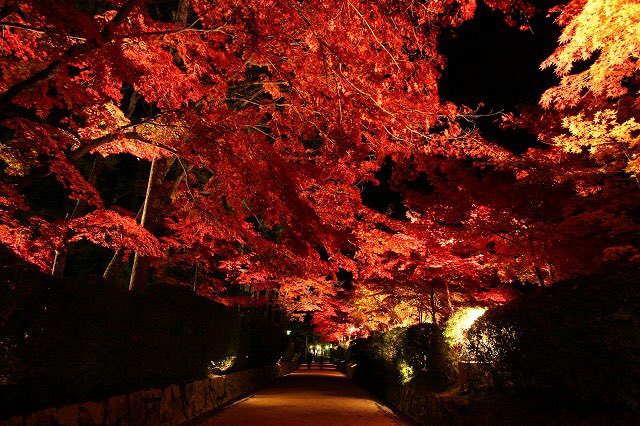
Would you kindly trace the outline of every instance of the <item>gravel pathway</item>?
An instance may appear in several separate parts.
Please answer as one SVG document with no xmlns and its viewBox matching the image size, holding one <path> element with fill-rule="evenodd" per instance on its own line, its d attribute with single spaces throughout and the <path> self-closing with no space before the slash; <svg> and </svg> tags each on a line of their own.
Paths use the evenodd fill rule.
<svg viewBox="0 0 640 426">
<path fill-rule="evenodd" d="M 343 375 L 333 369 L 320 369 L 314 368 L 310 370 L 304 368 L 279 379 L 268 387 L 249 397 L 234 404 L 217 414 L 203 420 L 198 424 L 211 426 L 216 425 L 232 426 L 237 425 L 278 426 L 297 425 L 383 426 L 390 425 L 412 425 L 408 421 L 397 416 L 387 407 L 376 401 L 371 394 L 348 379 Z"/>
</svg>

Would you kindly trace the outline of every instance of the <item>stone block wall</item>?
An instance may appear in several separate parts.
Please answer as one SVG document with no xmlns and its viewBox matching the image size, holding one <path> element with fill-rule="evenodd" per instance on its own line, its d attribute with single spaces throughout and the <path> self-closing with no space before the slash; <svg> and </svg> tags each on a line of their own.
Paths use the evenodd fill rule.
<svg viewBox="0 0 640 426">
<path fill-rule="evenodd" d="M 477 394 L 465 395 L 454 389 L 438 393 L 430 391 L 423 386 L 412 383 L 387 391 L 386 400 L 397 409 L 415 420 L 421 425 L 430 426 L 446 426 L 450 425 L 461 426 L 492 426 L 496 425 L 513 426 L 565 426 L 569 425 L 592 426 L 637 425 L 640 419 L 636 413 L 608 410 L 591 412 L 572 407 L 552 406 L 533 403 L 523 398 L 518 398 L 508 393 L 494 395 L 490 394 Z"/>
<path fill-rule="evenodd" d="M 496 425 L 511 426 L 561 426 L 572 425 L 591 426 L 640 425 L 640 412 L 625 412 L 618 410 L 584 411 L 574 407 L 548 406 L 532 403 L 525 398 L 517 397 L 509 392 L 495 393 L 488 392 L 470 393 L 462 392 L 459 385 L 440 392 L 433 391 L 424 382 L 412 381 L 408 383 L 390 386 L 381 397 L 390 405 L 414 420 L 419 424 L 425 426 L 492 426 Z M 353 380 L 358 364 L 341 364 L 341 371 L 349 378 Z"/>
<path fill-rule="evenodd" d="M 123 426 L 154 425 L 176 425 L 196 417 L 253 392 L 267 383 L 296 369 L 298 365 L 294 363 L 280 363 L 274 366 L 263 367 L 244 370 L 221 376 L 215 376 L 183 385 L 172 385 L 162 389 L 149 389 L 116 396 L 98 402 L 88 402 L 43 410 L 24 416 L 15 417 L 0 423 L 1 426 L 47 426 L 51 425 L 72 426 L 117 425 Z"/>
</svg>

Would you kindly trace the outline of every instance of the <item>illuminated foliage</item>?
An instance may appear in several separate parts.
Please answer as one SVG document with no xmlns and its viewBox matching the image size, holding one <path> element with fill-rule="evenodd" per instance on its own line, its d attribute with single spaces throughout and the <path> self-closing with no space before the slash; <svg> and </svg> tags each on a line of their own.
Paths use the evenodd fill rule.
<svg viewBox="0 0 640 426">
<path fill-rule="evenodd" d="M 208 369 L 210 375 L 214 375 L 218 374 L 223 373 L 233 367 L 236 360 L 236 356 L 232 355 L 224 358 L 218 361 L 211 361 Z"/>
<path fill-rule="evenodd" d="M 577 153 L 585 147 L 596 162 L 603 165 L 602 170 L 608 172 L 625 171 L 638 180 L 638 125 L 635 119 L 639 110 L 637 95 L 640 49 L 640 3 L 636 1 L 608 0 L 578 0 L 558 8 L 557 22 L 564 27 L 559 48 L 542 64 L 543 68 L 552 67 L 560 79 L 560 84 L 547 90 L 541 98 L 541 104 L 546 108 L 552 107 L 561 112 L 562 126 L 569 134 L 558 128 L 541 132 L 541 137 L 549 139 L 567 151 Z"/>
<path fill-rule="evenodd" d="M 546 67 L 553 67 L 562 80 L 559 86 L 550 89 L 542 96 L 542 103 L 546 106 L 554 105 L 560 108 L 575 106 L 582 101 L 590 102 L 594 98 L 618 98 L 628 92 L 628 88 L 624 86 L 624 79 L 633 76 L 640 69 L 637 60 L 640 55 L 640 3 L 634 0 L 574 0 L 559 9 L 558 23 L 565 27 L 560 40 L 560 47 L 541 66 Z M 589 66 L 583 71 L 572 72 L 579 61 L 590 61 Z"/>
<path fill-rule="evenodd" d="M 459 310 L 448 319 L 444 331 L 444 335 L 451 346 L 462 345 L 464 342 L 466 333 L 477 319 L 485 313 L 486 309 L 484 308 L 465 308 L 460 310 Z"/>
<path fill-rule="evenodd" d="M 596 112 L 592 120 L 588 120 L 581 114 L 563 118 L 563 124 L 569 131 L 571 135 L 559 135 L 553 141 L 568 152 L 579 153 L 585 148 L 595 160 L 602 165 L 604 171 L 615 172 L 623 170 L 638 179 L 640 171 L 640 125 L 633 117 L 623 123 L 618 123 L 616 111 L 610 109 Z"/>
<path fill-rule="evenodd" d="M 46 272 L 70 244 L 85 240 L 114 253 L 103 275 L 117 283 L 133 251 L 148 262 L 151 280 L 192 287 L 197 293 L 231 304 L 259 304 L 287 310 L 289 318 L 303 318 L 312 311 L 317 330 L 337 340 L 419 322 L 440 323 L 461 307 L 504 303 L 516 296 L 515 286 L 527 283 L 543 286 L 617 262 L 637 261 L 637 193 L 608 172 L 638 173 L 637 106 L 630 89 L 637 81 L 638 3 L 610 0 L 570 1 L 560 12 L 558 23 L 565 27 L 559 48 L 543 65 L 554 68 L 562 80 L 541 98 L 548 111 L 529 120 L 529 130 L 556 146 L 516 155 L 475 130 L 475 110 L 440 99 L 438 83 L 447 61 L 438 49 L 438 38 L 474 17 L 475 0 L 426 2 L 349 0 L 294 2 L 281 1 L 139 0 L 83 2 L 36 0 L 3 2 L 0 45 L 0 127 L 0 242 Z M 513 25 L 525 29 L 534 10 L 527 1 L 485 1 Z M 126 204 L 123 193 L 140 193 L 140 176 L 148 171 L 150 162 L 157 166 L 144 205 L 136 195 Z M 584 71 L 572 74 L 577 61 L 594 60 Z M 126 190 L 112 189 L 110 179 L 128 181 Z"/>
</svg>

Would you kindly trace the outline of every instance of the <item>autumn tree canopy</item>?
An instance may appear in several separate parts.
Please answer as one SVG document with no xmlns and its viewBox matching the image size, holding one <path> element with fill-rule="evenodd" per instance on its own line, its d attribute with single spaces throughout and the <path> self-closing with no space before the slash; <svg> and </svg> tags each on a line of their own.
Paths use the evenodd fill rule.
<svg viewBox="0 0 640 426">
<path fill-rule="evenodd" d="M 569 0 L 550 10 L 524 1 L 484 1 L 516 31 L 528 31 L 531 16 L 549 13 L 562 29 L 560 40 L 541 67 L 554 69 L 559 83 L 541 94 L 540 103 L 493 115 L 496 125 L 524 129 L 542 142 L 521 154 L 477 131 L 478 105 L 457 105 L 440 96 L 439 82 L 448 60 L 439 50 L 439 39 L 475 17 L 476 0 L 409 1 L 401 0 L 262 1 L 160 0 L 6 0 L 0 3 L 0 180 L 0 242 L 43 270 L 61 275 L 83 260 L 79 253 L 93 252 L 99 261 L 90 272 L 136 291 L 149 281 L 191 286 L 199 293 L 229 303 L 279 303 L 293 316 L 312 311 L 319 330 L 334 338 L 425 320 L 439 321 L 459 305 L 504 303 L 526 286 L 548 286 L 561 279 L 638 262 L 639 112 L 640 2 L 625 0 Z"/>
</svg>

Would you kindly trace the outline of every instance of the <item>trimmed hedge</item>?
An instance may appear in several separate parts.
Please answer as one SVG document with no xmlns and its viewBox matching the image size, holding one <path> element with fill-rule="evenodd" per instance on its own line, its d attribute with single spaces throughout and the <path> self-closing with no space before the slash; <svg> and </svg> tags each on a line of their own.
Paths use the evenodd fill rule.
<svg viewBox="0 0 640 426">
<path fill-rule="evenodd" d="M 468 341 L 464 348 L 464 358 L 476 361 L 471 371 L 476 377 L 471 379 L 476 386 L 470 392 L 453 384 L 457 367 L 454 362 L 460 355 L 459 349 L 451 348 L 438 327 L 427 324 L 375 334 L 369 338 L 355 341 L 348 350 L 347 359 L 340 364 L 349 376 L 422 424 L 514 424 L 582 424 L 586 425 L 639 424 L 640 390 L 640 277 L 637 271 L 581 278 L 559 283 L 530 293 L 508 304 L 492 308 L 485 312 L 466 333 Z M 403 364 L 413 368 L 413 379 L 407 380 L 402 373 Z"/>
<path fill-rule="evenodd" d="M 357 363 L 354 379 L 380 396 L 384 397 L 387 392 L 411 380 L 416 380 L 429 383 L 435 389 L 441 388 L 450 383 L 450 377 L 454 375 L 448 370 L 449 363 L 445 359 L 447 351 L 441 329 L 433 324 L 420 324 L 405 328 L 397 328 L 384 333 L 373 333 L 368 339 L 356 339 L 350 346 L 347 355 L 347 362 Z"/>
<path fill-rule="evenodd" d="M 138 389 L 192 381 L 206 376 L 212 361 L 218 363 L 226 360 L 232 370 L 275 363 L 286 348 L 287 340 L 283 331 L 250 310 L 226 307 L 196 295 L 190 289 L 171 286 L 152 286 L 141 296 L 134 296 L 126 290 L 115 288 L 100 279 L 82 283 L 53 279 L 20 262 L 5 249 L 0 248 L 0 409 L 1 417 L 68 402 L 93 399 Z"/>
<path fill-rule="evenodd" d="M 469 332 L 470 349 L 478 361 L 484 361 L 496 385 L 568 402 L 611 404 L 636 409 L 640 407 L 640 298 L 640 280 L 637 273 L 622 275 L 602 275 L 563 282 L 528 295 L 506 305 L 490 309 L 474 325 Z"/>
<path fill-rule="evenodd" d="M 486 393 L 492 387 L 511 391 L 501 395 L 524 396 L 526 400 L 563 407 L 587 407 L 608 410 L 615 407 L 636 410 L 640 408 L 640 274 L 633 270 L 626 273 L 614 273 L 570 280 L 527 294 L 508 304 L 492 308 L 479 318 L 467 333 L 468 343 L 466 350 L 475 362 L 472 371 Z M 437 392 L 456 380 L 457 354 L 452 353 L 440 328 L 429 323 L 404 329 L 395 329 L 385 333 L 374 333 L 367 339 L 358 340 L 349 348 L 347 362 L 357 363 L 353 378 L 381 396 L 402 392 L 408 385 L 407 370 L 411 375 L 411 387 L 419 386 L 427 392 Z"/>
</svg>

